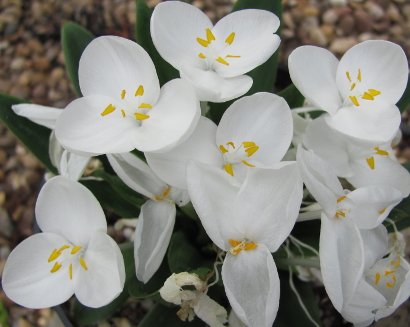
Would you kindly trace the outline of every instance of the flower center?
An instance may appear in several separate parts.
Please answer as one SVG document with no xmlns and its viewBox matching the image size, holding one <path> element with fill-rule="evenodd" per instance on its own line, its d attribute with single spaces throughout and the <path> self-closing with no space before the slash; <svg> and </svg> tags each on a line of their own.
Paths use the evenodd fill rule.
<svg viewBox="0 0 410 327">
<path fill-rule="evenodd" d="M 235 33 L 233 32 L 226 38 L 224 46 L 217 48 L 214 42 L 216 39 L 211 30 L 206 28 L 206 39 L 202 39 L 198 37 L 196 39 L 199 44 L 207 49 L 205 50 L 206 55 L 203 53 L 199 53 L 198 57 L 207 61 L 207 70 L 213 69 L 214 64 L 219 63 L 228 66 L 230 65 L 227 60 L 234 58 L 238 58 L 242 57 L 238 55 L 233 55 L 227 54 L 229 55 L 221 56 L 220 54 L 226 47 L 232 44 L 235 38 Z"/>
<path fill-rule="evenodd" d="M 72 279 L 73 273 L 73 262 L 78 261 L 86 272 L 88 268 L 82 256 L 84 252 L 81 246 L 74 246 L 64 245 L 58 250 L 54 249 L 48 259 L 49 263 L 55 262 L 50 272 L 54 273 L 60 269 L 63 265 L 68 266 L 69 278 Z M 72 248 L 71 251 L 64 251 L 70 249 L 68 248 Z"/>
<path fill-rule="evenodd" d="M 359 68 L 357 78 L 355 82 L 352 82 L 352 79 L 350 74 L 347 70 L 346 75 L 346 76 L 349 81 L 351 84 L 349 93 L 348 97 L 345 101 L 344 105 L 348 105 L 352 103 L 356 106 L 360 106 L 360 103 L 361 99 L 366 100 L 374 100 L 375 97 L 381 94 L 381 92 L 377 90 L 373 89 L 369 89 L 363 93 L 359 86 L 362 81 L 362 76 L 361 71 Z"/>
<path fill-rule="evenodd" d="M 129 116 L 134 117 L 138 121 L 147 120 L 150 116 L 146 113 L 153 107 L 149 104 L 141 102 L 141 98 L 144 93 L 144 88 L 141 84 L 135 92 L 134 96 L 128 95 L 126 90 L 122 90 L 120 96 L 122 105 L 120 110 L 122 117 L 126 118 L 125 117 Z M 105 116 L 113 112 L 118 108 L 113 105 L 114 104 L 110 104 L 101 112 L 101 116 Z"/>
<path fill-rule="evenodd" d="M 229 242 L 232 246 L 229 250 L 229 252 L 235 256 L 241 251 L 243 250 L 248 251 L 253 249 L 257 247 L 259 245 L 258 244 L 251 242 L 249 242 L 249 240 L 245 238 L 242 242 L 239 242 L 230 238 Z"/>
<path fill-rule="evenodd" d="M 341 202 L 345 199 L 346 199 L 346 196 L 341 196 L 337 201 L 338 205 L 337 206 L 336 212 L 334 218 L 346 217 L 346 212 L 351 211 L 348 209 L 344 208 L 340 205 L 338 204 Z"/>
<path fill-rule="evenodd" d="M 236 148 L 233 142 L 226 143 L 227 148 L 222 145 L 218 146 L 223 155 L 224 163 L 224 167 L 226 171 L 232 176 L 234 176 L 233 166 L 231 165 L 241 162 L 247 166 L 252 167 L 256 167 L 244 160 L 251 156 L 258 151 L 259 147 L 253 142 L 243 142 L 240 147 Z"/>
<path fill-rule="evenodd" d="M 166 200 L 171 202 L 174 203 L 174 201 L 168 199 L 167 196 L 169 193 L 171 189 L 171 187 L 167 187 L 163 193 L 162 192 L 162 197 L 159 197 L 155 196 L 155 200 L 162 201 Z"/>
</svg>

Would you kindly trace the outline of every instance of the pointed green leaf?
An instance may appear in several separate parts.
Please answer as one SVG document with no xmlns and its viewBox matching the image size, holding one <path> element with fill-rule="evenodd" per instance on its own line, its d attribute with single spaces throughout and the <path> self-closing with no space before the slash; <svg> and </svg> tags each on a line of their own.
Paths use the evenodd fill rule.
<svg viewBox="0 0 410 327">
<path fill-rule="evenodd" d="M 409 107 L 410 103 L 410 75 L 409 73 L 408 82 L 406 88 L 400 100 L 396 104 L 402 113 L 403 112 Z"/>
<path fill-rule="evenodd" d="M 295 86 L 293 83 L 286 88 L 277 94 L 280 96 L 284 98 L 288 104 L 291 109 L 295 108 L 302 107 L 304 102 L 304 97 Z"/>
<path fill-rule="evenodd" d="M 93 34 L 81 26 L 73 22 L 68 21 L 62 26 L 61 37 L 62 47 L 64 55 L 67 71 L 71 81 L 72 82 L 78 97 L 81 97 L 82 95 L 79 84 L 78 73 L 79 64 L 80 58 L 83 52 L 86 47 L 94 38 Z"/>
<path fill-rule="evenodd" d="M 134 245 L 131 241 L 127 243 L 121 244 L 119 245 L 124 259 L 126 278 L 123 290 L 120 295 L 109 304 L 100 308 L 95 309 L 87 307 L 82 305 L 76 298 L 74 304 L 74 318 L 76 322 L 80 325 L 88 325 L 95 324 L 100 321 L 108 318 L 112 316 L 115 312 L 129 297 L 128 286 L 135 275 L 134 249 Z"/>
</svg>

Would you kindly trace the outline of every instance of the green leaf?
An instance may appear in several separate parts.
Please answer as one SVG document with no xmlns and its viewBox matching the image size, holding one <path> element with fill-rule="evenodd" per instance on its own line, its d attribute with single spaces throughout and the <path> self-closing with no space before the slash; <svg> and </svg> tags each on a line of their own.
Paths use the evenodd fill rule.
<svg viewBox="0 0 410 327">
<path fill-rule="evenodd" d="M 205 323 L 196 317 L 193 321 L 189 322 L 180 320 L 176 313 L 181 308 L 177 307 L 167 307 L 163 305 L 158 303 L 148 313 L 144 318 L 138 325 L 138 327 L 155 327 L 159 326 L 174 327 L 205 327 L 206 325 Z"/>
<path fill-rule="evenodd" d="M 15 114 L 11 108 L 12 104 L 27 103 L 27 101 L 4 94 L 0 94 L 0 118 L 8 128 L 43 164 L 48 170 L 54 174 L 58 174 L 57 170 L 50 161 L 48 149 L 49 149 L 49 139 L 51 130 L 43 126 L 37 124 L 24 117 Z"/>
<path fill-rule="evenodd" d="M 86 180 L 79 180 L 85 186 L 92 192 L 99 202 L 103 208 L 110 210 L 118 214 L 123 218 L 134 218 L 139 216 L 139 208 L 136 206 L 131 204 L 122 197 L 117 191 L 112 188 L 110 184 L 104 181 Z"/>
<path fill-rule="evenodd" d="M 278 314 L 272 327 L 306 327 L 315 326 L 308 318 L 299 303 L 295 294 L 292 290 L 289 283 L 289 274 L 282 272 L 279 274 L 280 280 L 280 301 Z M 299 280 L 298 278 L 293 278 L 294 285 L 311 317 L 317 322 L 319 326 L 322 326 L 320 319 L 319 309 L 310 284 Z"/>
<path fill-rule="evenodd" d="M 302 107 L 304 102 L 304 97 L 295 86 L 296 85 L 292 84 L 285 89 L 278 93 L 278 95 L 284 98 L 288 104 L 291 109 L 295 108 Z"/>
<path fill-rule="evenodd" d="M 405 90 L 400 100 L 396 104 L 398 108 L 399 108 L 401 112 L 404 112 L 410 104 L 410 73 L 409 75 L 407 85 Z"/>
<path fill-rule="evenodd" d="M 82 305 L 76 298 L 74 304 L 74 318 L 76 322 L 80 325 L 88 325 L 95 324 L 100 321 L 108 318 L 113 315 L 118 308 L 129 298 L 128 286 L 135 275 L 134 248 L 134 244 L 131 242 L 119 245 L 124 259 L 126 278 L 123 290 L 120 295 L 109 304 L 100 308 L 95 309 L 87 307 Z"/>
<path fill-rule="evenodd" d="M 141 45 L 147 52 L 153 61 L 156 68 L 157 73 L 159 80 L 161 86 L 172 79 L 180 77 L 178 71 L 162 58 L 156 49 L 153 43 L 150 32 L 150 19 L 152 14 L 152 10 L 148 7 L 145 0 L 137 0 L 136 7 L 136 35 L 137 43 Z"/>
<path fill-rule="evenodd" d="M 68 21 L 62 26 L 61 37 L 62 47 L 63 51 L 68 74 L 76 92 L 77 96 L 81 97 L 82 95 L 79 84 L 78 74 L 79 64 L 80 58 L 83 52 L 86 47 L 94 38 L 93 34 L 81 26 L 73 22 Z"/>
<path fill-rule="evenodd" d="M 300 241 L 312 247 L 319 252 L 320 225 L 321 227 L 320 219 L 315 220 L 300 222 L 296 223 L 294 228 L 290 234 Z M 302 247 L 304 253 L 306 257 L 317 256 L 315 253 L 306 248 Z M 291 251 L 299 256 L 300 254 L 299 250 L 291 242 Z"/>
<path fill-rule="evenodd" d="M 199 268 L 188 272 L 191 274 L 195 274 L 198 275 L 199 278 L 205 281 L 209 278 L 212 276 L 210 275 L 214 272 L 210 269 L 208 268 Z"/>
</svg>

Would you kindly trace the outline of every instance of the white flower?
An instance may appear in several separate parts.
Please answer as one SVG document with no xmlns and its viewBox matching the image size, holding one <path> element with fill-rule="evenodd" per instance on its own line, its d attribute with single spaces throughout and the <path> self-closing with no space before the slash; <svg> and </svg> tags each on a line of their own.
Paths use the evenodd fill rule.
<svg viewBox="0 0 410 327">
<path fill-rule="evenodd" d="M 240 96 L 246 93 L 252 85 L 252 78 L 243 74 L 262 64 L 275 52 L 279 45 L 281 39 L 273 33 L 278 29 L 280 23 L 278 17 L 272 13 L 264 10 L 251 9 L 234 12 L 224 17 L 214 26 L 208 17 L 196 7 L 182 2 L 171 1 L 158 4 L 154 10 L 151 20 L 151 33 L 154 44 L 161 56 L 173 66 L 180 71 L 181 78 L 190 82 L 195 88 L 200 101 L 224 102 Z"/>
<path fill-rule="evenodd" d="M 43 232 L 30 237 L 18 245 L 11 253 L 6 263 L 3 274 L 2 282 L 4 290 L 8 297 L 20 305 L 31 308 L 44 308 L 54 306 L 65 302 L 75 293 L 76 297 L 83 305 L 95 308 L 103 306 L 109 303 L 117 297 L 123 289 L 125 278 L 124 262 L 118 245 L 106 234 L 107 226 L 104 214 L 98 202 L 89 190 L 80 184 L 64 177 L 57 176 L 46 183 L 40 192 L 36 206 L 36 216 L 38 224 Z"/>
<path fill-rule="evenodd" d="M 357 45 L 348 50 L 339 63 L 336 58 L 330 51 L 312 46 L 303 46 L 293 51 L 289 58 L 289 69 L 292 80 L 299 90 L 314 107 L 329 112 L 325 116 L 326 123 L 343 137 L 360 146 L 378 146 L 391 140 L 395 135 L 400 123 L 401 117 L 398 109 L 395 105 L 401 97 L 407 84 L 408 66 L 406 56 L 400 46 L 386 41 L 378 40 L 376 41 L 367 41 Z"/>
<path fill-rule="evenodd" d="M 228 299 L 233 309 L 240 319 L 248 326 L 271 327 L 276 315 L 279 303 L 279 280 L 276 267 L 270 252 L 275 252 L 287 237 L 292 229 L 297 218 L 302 197 L 302 185 L 295 163 L 278 163 L 276 169 L 269 169 L 257 168 L 249 170 L 246 178 L 242 186 L 231 176 L 218 168 L 203 164 L 190 161 L 187 165 L 187 183 L 192 202 L 208 235 L 217 246 L 227 252 L 222 269 L 222 277 Z"/>
<path fill-rule="evenodd" d="M 72 152 L 85 155 L 93 155 L 107 153 L 120 153 L 130 151 L 136 148 L 142 151 L 166 151 L 184 141 L 194 129 L 200 116 L 200 107 L 194 91 L 190 85 L 180 79 L 176 79 L 169 82 L 160 89 L 154 65 L 147 53 L 137 43 L 119 37 L 109 36 L 104 36 L 95 39 L 89 44 L 82 55 L 79 66 L 79 82 L 84 97 L 76 100 L 69 104 L 58 119 L 56 126 L 56 136 L 63 147 Z"/>
</svg>

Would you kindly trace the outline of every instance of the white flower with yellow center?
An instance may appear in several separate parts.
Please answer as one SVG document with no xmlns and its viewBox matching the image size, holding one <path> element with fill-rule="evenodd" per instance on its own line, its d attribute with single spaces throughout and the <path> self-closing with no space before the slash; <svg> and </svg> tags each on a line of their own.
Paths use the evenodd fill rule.
<svg viewBox="0 0 410 327">
<path fill-rule="evenodd" d="M 395 105 L 401 97 L 407 84 L 408 66 L 406 57 L 401 47 L 388 41 L 376 40 L 378 41 L 366 41 L 351 48 L 346 53 L 340 61 L 328 50 L 312 46 L 305 46 L 297 48 L 289 57 L 289 68 L 292 81 L 299 90 L 314 107 L 326 111 L 325 119 L 328 125 L 342 136 L 359 146 L 367 146 L 374 147 L 390 141 L 395 135 L 400 123 L 400 112 Z"/>
<path fill-rule="evenodd" d="M 160 90 L 158 79 L 153 62 L 143 48 L 134 42 L 123 38 L 111 36 L 103 36 L 92 41 L 87 47 L 82 55 L 79 66 L 79 79 L 81 90 L 84 96 L 70 103 L 57 120 L 56 129 L 57 138 L 64 148 L 74 153 L 91 155 L 107 153 L 120 153 L 130 151 L 136 148 L 142 151 L 166 151 L 184 141 L 194 129 L 198 121 L 200 114 L 199 102 L 192 87 L 188 83 L 178 79 L 173 80 L 164 85 Z"/>
<path fill-rule="evenodd" d="M 96 308 L 106 305 L 116 298 L 122 291 L 125 279 L 125 272 L 123 258 L 118 245 L 107 234 L 107 225 L 103 211 L 98 202 L 89 190 L 80 184 L 64 177 L 56 176 L 46 183 L 40 192 L 36 206 L 36 216 L 37 222 L 43 233 L 34 235 L 25 240 L 14 249 L 7 260 L 4 270 L 2 280 L 3 288 L 8 297 L 20 305 L 31 308 L 46 308 L 60 304 L 68 300 L 74 293 L 79 301 L 86 306 Z"/>
<path fill-rule="evenodd" d="M 226 293 L 230 303 L 237 316 L 249 327 L 271 327 L 275 319 L 279 303 L 279 280 L 275 264 L 270 252 L 275 252 L 288 236 L 293 227 L 297 217 L 302 197 L 302 183 L 295 163 L 279 163 L 276 167 L 271 169 L 255 168 L 249 171 L 243 185 L 239 184 L 233 177 L 219 168 L 191 161 L 187 165 L 187 184 L 192 203 L 208 235 L 217 246 L 227 252 L 222 269 L 222 277 Z"/>
<path fill-rule="evenodd" d="M 251 9 L 234 12 L 224 17 L 214 26 L 208 17 L 196 7 L 182 2 L 171 1 L 158 4 L 154 10 L 151 20 L 151 33 L 154 44 L 161 56 L 173 66 L 180 71 L 181 78 L 188 81 L 194 86 L 200 101 L 224 102 L 240 96 L 246 93 L 252 85 L 252 78 L 244 74 L 265 62 L 278 48 L 280 41 L 279 36 L 273 34 L 278 28 L 280 23 L 278 17 L 272 13 L 264 10 Z"/>
</svg>

